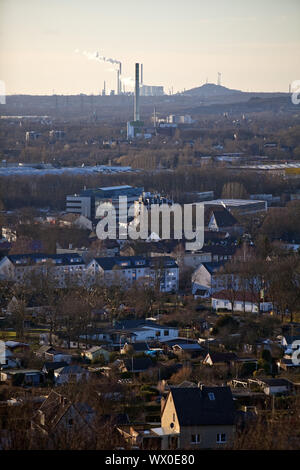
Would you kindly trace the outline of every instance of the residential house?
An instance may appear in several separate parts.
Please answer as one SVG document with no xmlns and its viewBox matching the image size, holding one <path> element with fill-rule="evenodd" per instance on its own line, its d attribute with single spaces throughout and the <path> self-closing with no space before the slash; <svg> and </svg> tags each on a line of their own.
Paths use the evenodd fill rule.
<svg viewBox="0 0 300 470">
<path fill-rule="evenodd" d="M 46 376 L 46 378 L 54 380 L 54 371 L 63 367 L 68 366 L 68 363 L 62 361 L 60 362 L 46 362 L 43 364 L 42 371 Z"/>
<path fill-rule="evenodd" d="M 65 366 L 61 368 L 54 370 L 54 377 L 55 383 L 56 385 L 60 385 L 68 383 L 78 383 L 83 381 L 87 381 L 89 377 L 89 371 L 77 365 L 72 365 L 74 366 Z"/>
<path fill-rule="evenodd" d="M 22 295 L 22 302 L 15 296 L 13 296 L 7 305 L 6 310 L 6 314 L 10 315 L 14 313 L 20 304 L 25 309 L 26 317 L 35 317 L 42 314 L 47 314 L 51 309 L 48 304 L 47 299 L 42 299 L 40 295 L 27 294 L 29 295 Z"/>
<path fill-rule="evenodd" d="M 238 360 L 238 356 L 234 353 L 212 352 L 208 352 L 206 356 L 203 361 L 203 364 L 211 366 L 233 366 Z"/>
<path fill-rule="evenodd" d="M 62 352 L 58 351 L 54 348 L 52 346 L 44 345 L 40 347 L 36 353 L 36 356 L 45 359 L 46 361 L 53 362 L 65 362 L 69 364 L 71 363 L 72 359 L 72 355 Z"/>
<path fill-rule="evenodd" d="M 30 348 L 29 344 L 17 341 L 11 340 L 9 340 L 5 342 L 5 345 L 10 351 L 15 352 L 19 350 L 23 351 L 25 350 L 29 350 Z"/>
<path fill-rule="evenodd" d="M 203 348 L 197 343 L 180 343 L 178 344 L 174 344 L 172 348 L 173 352 L 179 356 L 181 356 L 187 354 L 191 355 L 192 357 L 196 357 L 202 354 L 203 350 Z"/>
<path fill-rule="evenodd" d="M 93 229 L 93 225 L 91 220 L 83 215 L 70 213 L 67 213 L 60 217 L 59 221 L 58 222 L 59 225 L 65 227 L 76 227 L 82 229 L 92 230 Z"/>
<path fill-rule="evenodd" d="M 87 346 L 86 342 L 81 342 L 76 338 L 77 339 L 70 337 L 65 333 L 63 332 L 59 332 L 55 334 L 51 333 L 41 333 L 40 336 L 40 344 L 44 346 L 49 346 L 54 345 L 63 348 L 68 349 L 81 349 L 79 348 L 85 349 Z M 53 347 L 54 352 L 55 350 L 54 346 Z M 81 336 L 84 337 L 85 339 L 85 336 Z"/>
<path fill-rule="evenodd" d="M 2 227 L 2 236 L 8 243 L 16 242 L 17 238 L 17 231 L 15 227 L 10 227 L 6 226 L 8 227 Z"/>
<path fill-rule="evenodd" d="M 281 344 L 284 349 L 286 354 L 290 354 L 294 352 L 295 350 L 300 349 L 300 335 L 283 335 L 281 339 Z"/>
<path fill-rule="evenodd" d="M 132 343 L 143 342 L 147 342 L 151 340 L 156 340 L 160 342 L 163 342 L 167 340 L 178 338 L 179 331 L 179 327 L 169 327 L 156 323 L 155 321 L 139 319 L 140 320 L 125 320 L 117 322 L 114 329 L 115 333 L 118 333 L 117 342 L 122 343 L 128 342 Z M 125 338 L 131 339 L 129 341 Z"/>
<path fill-rule="evenodd" d="M 83 432 L 87 438 L 93 435 L 93 425 L 96 415 L 94 410 L 87 403 L 74 403 L 62 395 L 52 390 L 47 398 L 34 415 L 31 422 L 31 428 L 33 432 L 37 432 L 37 435 L 43 435 L 53 439 L 58 438 L 60 434 L 64 436 L 69 433 L 74 433 Z"/>
<path fill-rule="evenodd" d="M 102 359 L 107 363 L 109 362 L 110 352 L 105 349 L 101 346 L 92 346 L 92 347 L 82 352 L 81 355 L 92 362 L 95 362 L 101 359 Z"/>
<path fill-rule="evenodd" d="M 123 354 L 140 354 L 148 352 L 150 349 L 147 343 L 145 342 L 138 342 L 130 343 L 126 342 L 120 350 L 120 353 Z"/>
<path fill-rule="evenodd" d="M 33 253 L 29 254 L 9 255 L 0 260 L 0 279 L 5 280 L 11 280 L 21 284 L 33 275 L 40 276 L 47 276 L 53 280 L 57 287 L 64 287 L 70 283 L 75 284 L 81 284 L 83 281 L 85 270 L 85 263 L 81 256 L 76 253 L 70 254 L 55 255 L 39 253 Z"/>
<path fill-rule="evenodd" d="M 117 426 L 117 430 L 121 435 L 127 444 L 129 444 L 133 449 L 150 450 L 157 450 L 161 448 L 161 437 L 151 429 L 151 425 L 147 426 L 143 424 L 129 424 L 127 425 L 121 425 Z"/>
<path fill-rule="evenodd" d="M 232 441 L 234 437 L 235 427 L 235 410 L 233 398 L 230 387 L 211 387 L 202 386 L 198 387 L 172 387 L 166 398 L 161 400 L 161 427 L 151 429 L 155 434 L 161 438 L 161 450 L 176 449 L 208 449 L 221 448 Z"/>
<path fill-rule="evenodd" d="M 298 353 L 298 357 L 299 363 L 297 363 L 291 359 L 287 358 L 282 358 L 278 360 L 276 364 L 277 364 L 278 368 L 283 370 L 287 372 L 291 372 L 300 371 L 300 358 Z"/>
<path fill-rule="evenodd" d="M 202 263 L 194 272 L 192 276 L 192 293 L 197 296 L 204 297 L 209 297 L 213 293 L 223 290 L 225 287 L 225 279 L 223 274 L 222 276 L 222 269 L 224 266 L 224 262 L 211 262 L 209 263 Z"/>
<path fill-rule="evenodd" d="M 162 292 L 177 292 L 179 283 L 179 268 L 175 259 L 168 257 L 155 257 L 149 258 L 141 256 L 133 256 L 129 257 L 105 257 L 93 259 L 88 265 L 86 271 L 87 278 L 90 283 L 94 283 L 101 282 L 109 285 L 116 283 L 126 286 L 131 286 L 134 282 L 139 281 L 153 286 L 157 285 Z"/>
<path fill-rule="evenodd" d="M 22 366 L 21 365 L 21 363 L 19 359 L 15 357 L 15 356 L 11 349 L 7 347 L 6 343 L 2 343 L 1 345 L 0 343 L 0 369 L 10 369 L 18 367 Z"/>
<path fill-rule="evenodd" d="M 45 378 L 44 373 L 38 370 L 28 369 L 6 369 L 0 372 L 0 382 L 8 382 L 15 386 L 39 386 L 43 384 Z"/>
<path fill-rule="evenodd" d="M 129 359 L 120 360 L 116 360 L 118 361 L 116 364 L 121 372 L 127 372 L 138 373 L 147 371 L 150 368 L 154 366 L 154 364 L 152 360 L 148 357 L 142 358 L 144 357 L 138 358 L 140 357 L 133 357 Z"/>
<path fill-rule="evenodd" d="M 216 206 L 212 208 L 206 206 L 205 209 L 208 213 L 208 219 L 207 226 L 209 230 L 214 231 L 224 231 L 230 234 L 241 235 L 243 231 L 242 227 L 238 223 L 237 219 L 224 207 L 220 206 Z"/>
<path fill-rule="evenodd" d="M 211 262 L 227 262 L 232 259 L 235 254 L 237 250 L 237 246 L 236 243 L 229 244 L 228 242 L 228 244 L 220 245 L 215 244 L 210 246 L 204 245 L 203 250 L 209 251 L 211 256 Z"/>
<path fill-rule="evenodd" d="M 222 291 L 213 293 L 211 296 L 211 303 L 212 309 L 216 311 L 221 310 L 235 311 L 255 313 L 262 312 L 268 312 L 272 311 L 273 307 L 272 302 L 265 301 L 259 301 L 259 297 L 250 292 L 230 291 L 222 290 Z M 233 302 L 233 308 L 231 307 Z"/>
<path fill-rule="evenodd" d="M 256 378 L 254 379 L 249 379 L 249 384 L 256 384 L 263 389 L 264 393 L 267 395 L 286 395 L 290 393 L 293 387 L 293 383 L 288 380 L 283 378 Z"/>
</svg>

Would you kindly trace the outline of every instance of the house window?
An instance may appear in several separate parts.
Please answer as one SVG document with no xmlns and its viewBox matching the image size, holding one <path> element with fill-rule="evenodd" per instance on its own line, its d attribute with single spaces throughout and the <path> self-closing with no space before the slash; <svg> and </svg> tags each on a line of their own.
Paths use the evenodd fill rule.
<svg viewBox="0 0 300 470">
<path fill-rule="evenodd" d="M 219 443 L 226 443 L 226 434 L 224 433 L 218 433 L 217 436 L 216 442 Z"/>
<path fill-rule="evenodd" d="M 199 434 L 192 434 L 191 437 L 191 444 L 199 444 L 201 441 L 201 435 Z"/>
<path fill-rule="evenodd" d="M 209 394 L 208 392 L 208 396 L 211 401 L 215 400 L 215 397 L 214 393 L 210 392 Z"/>
<path fill-rule="evenodd" d="M 169 330 L 164 330 L 164 336 L 169 336 Z"/>
<path fill-rule="evenodd" d="M 69 419 L 68 422 L 68 426 L 71 427 L 73 426 L 73 419 Z"/>
</svg>

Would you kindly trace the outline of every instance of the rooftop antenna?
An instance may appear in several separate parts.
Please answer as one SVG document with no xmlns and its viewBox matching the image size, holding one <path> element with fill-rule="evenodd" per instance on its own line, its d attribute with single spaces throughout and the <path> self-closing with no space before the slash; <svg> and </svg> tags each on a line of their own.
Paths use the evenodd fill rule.
<svg viewBox="0 0 300 470">
<path fill-rule="evenodd" d="M 218 81 L 217 82 L 218 86 L 221 86 L 221 74 L 222 73 L 218 72 Z"/>
</svg>

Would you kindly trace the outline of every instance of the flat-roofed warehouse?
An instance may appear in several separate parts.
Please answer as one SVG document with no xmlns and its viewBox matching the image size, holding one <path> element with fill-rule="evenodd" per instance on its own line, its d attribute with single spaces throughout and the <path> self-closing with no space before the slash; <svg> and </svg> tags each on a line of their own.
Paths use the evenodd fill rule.
<svg viewBox="0 0 300 470">
<path fill-rule="evenodd" d="M 248 165 L 236 166 L 231 169 L 234 171 L 239 171 L 237 172 L 246 171 L 260 173 L 266 173 L 272 175 L 279 175 L 285 177 L 292 177 L 290 176 L 299 177 L 300 175 L 300 162 L 295 162 L 291 163 L 266 164 Z"/>
<path fill-rule="evenodd" d="M 260 200 L 242 199 L 218 199 L 216 200 L 206 201 L 202 203 L 206 206 L 204 207 L 217 206 L 221 206 L 225 208 L 230 211 L 237 211 L 242 214 L 253 213 L 264 211 L 267 211 L 267 201 Z"/>
</svg>

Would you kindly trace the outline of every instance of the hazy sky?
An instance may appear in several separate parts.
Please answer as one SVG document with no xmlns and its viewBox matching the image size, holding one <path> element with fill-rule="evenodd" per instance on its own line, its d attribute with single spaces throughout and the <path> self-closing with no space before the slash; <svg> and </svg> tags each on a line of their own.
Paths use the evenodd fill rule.
<svg viewBox="0 0 300 470">
<path fill-rule="evenodd" d="M 109 0 L 0 0 L 0 79 L 5 81 L 7 93 L 52 94 L 54 89 L 56 94 L 89 93 L 99 94 L 105 79 L 108 89 L 116 89 L 116 75 L 110 64 L 88 60 L 81 52 L 98 50 L 101 55 L 111 57 L 122 61 L 124 76 L 134 76 L 134 62 L 142 62 L 144 66 L 144 83 L 152 85 L 164 85 L 166 93 L 173 86 L 173 92 L 198 86 L 207 81 L 216 83 L 218 71 L 222 73 L 222 84 L 231 88 L 253 91 L 288 91 L 289 83 L 300 78 L 300 0 Z"/>
</svg>

